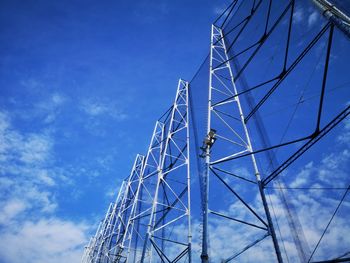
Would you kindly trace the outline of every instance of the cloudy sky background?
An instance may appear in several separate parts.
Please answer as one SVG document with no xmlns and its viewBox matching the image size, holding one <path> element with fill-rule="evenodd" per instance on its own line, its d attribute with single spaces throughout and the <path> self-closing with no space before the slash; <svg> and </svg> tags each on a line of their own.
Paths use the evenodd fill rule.
<svg viewBox="0 0 350 263">
<path fill-rule="evenodd" d="M 0 177 L 0 259 L 0 263 L 35 262 L 79 262 L 85 245 L 98 224 L 121 182 L 128 174 L 136 153 L 145 153 L 155 120 L 171 105 L 179 77 L 189 80 L 208 51 L 211 22 L 227 4 L 223 2 L 217 3 L 210 1 L 82 1 L 5 1 L 0 3 L 0 159 L 1 168 Z"/>
<path fill-rule="evenodd" d="M 126 0 L 114 1 L 15 1 L 5 0 L 0 3 L 0 209 L 0 263 L 79 262 L 85 245 L 114 197 L 122 180 L 127 177 L 136 154 L 146 152 L 155 121 L 173 101 L 178 78 L 190 80 L 209 50 L 210 26 L 215 17 L 226 7 L 228 1 L 171 1 L 141 0 L 131 2 Z M 314 161 L 307 162 L 297 170 L 304 178 L 313 177 L 323 172 L 323 178 L 327 179 L 326 174 L 336 171 L 339 176 L 345 176 L 349 166 L 350 125 L 348 121 L 333 133 L 334 147 Z M 220 232 L 229 236 L 233 228 L 226 227 L 218 229 L 213 226 L 212 236 L 213 254 L 220 246 Z M 313 233 L 319 233 L 324 225 L 302 218 L 310 230 L 310 241 L 313 245 L 319 238 Z M 317 202 L 307 193 L 295 197 L 310 203 L 300 209 L 312 208 L 317 212 Z M 315 23 L 318 14 L 307 16 L 300 11 L 295 19 L 307 19 L 309 24 Z M 335 242 L 349 244 L 349 240 L 328 237 Z M 294 185 L 299 186 L 308 185 L 306 181 L 295 180 Z M 329 212 L 320 215 L 325 222 Z M 339 222 L 340 230 L 345 222 Z M 330 145 L 332 140 L 322 146 Z"/>
</svg>

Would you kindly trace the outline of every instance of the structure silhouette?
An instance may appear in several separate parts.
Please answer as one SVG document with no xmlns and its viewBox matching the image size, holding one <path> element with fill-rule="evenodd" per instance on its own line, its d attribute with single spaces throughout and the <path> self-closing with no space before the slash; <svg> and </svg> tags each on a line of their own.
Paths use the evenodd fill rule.
<svg viewBox="0 0 350 263">
<path fill-rule="evenodd" d="M 147 154 L 137 155 L 130 174 L 122 184 L 116 201 L 110 205 L 106 215 L 84 251 L 83 263 L 140 262 L 349 262 L 350 242 L 343 231 L 350 229 L 346 216 L 349 212 L 349 201 L 346 200 L 350 185 L 347 177 L 348 161 L 348 128 L 338 125 L 349 115 L 350 21 L 345 10 L 325 0 L 302 1 L 292 0 L 234 0 L 212 25 L 211 32 L 210 52 L 191 81 L 179 80 L 174 103 L 156 123 Z"/>
</svg>

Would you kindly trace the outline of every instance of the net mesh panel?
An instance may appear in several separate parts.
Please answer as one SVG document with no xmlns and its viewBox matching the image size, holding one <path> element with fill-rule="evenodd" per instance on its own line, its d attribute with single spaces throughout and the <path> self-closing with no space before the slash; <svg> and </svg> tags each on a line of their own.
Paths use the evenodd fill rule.
<svg viewBox="0 0 350 263">
<path fill-rule="evenodd" d="M 190 119 L 191 133 L 193 140 L 191 140 L 192 157 L 194 157 L 195 162 L 193 163 L 194 169 L 198 171 L 198 176 L 200 189 L 202 189 L 202 178 L 204 171 L 204 160 L 201 156 L 203 152 L 200 148 L 207 133 L 208 104 L 208 96 L 209 74 L 209 55 L 204 61 L 192 79 L 189 84 Z"/>
<path fill-rule="evenodd" d="M 350 210 L 348 191 L 350 181 L 348 177 L 350 162 L 350 127 L 348 118 L 336 126 L 349 112 L 350 90 L 350 43 L 343 33 L 328 23 L 313 6 L 311 1 L 263 0 L 237 0 L 232 2 L 225 12 L 215 21 L 215 25 L 222 28 L 230 64 L 257 160 L 260 172 L 265 184 L 265 191 L 282 253 L 285 262 L 305 262 L 349 257 L 350 242 L 348 217 Z M 192 260 L 197 263 L 201 250 L 201 234 L 203 179 L 205 164 L 201 147 L 207 134 L 209 70 L 210 58 L 208 54 L 189 84 L 191 156 L 192 204 L 191 210 L 193 231 Z M 262 223 L 235 197 L 227 186 L 235 190 L 258 215 L 264 215 L 257 187 L 251 182 L 238 178 L 255 179 L 249 154 L 223 163 L 217 167 L 236 175 L 222 174 L 222 181 L 210 174 L 209 209 L 258 226 Z M 244 253 L 237 255 L 234 261 L 243 262 L 275 262 L 275 257 L 271 237 L 264 237 L 263 230 L 212 215 L 209 219 L 209 254 L 211 262 L 225 262 L 243 248 Z M 128 260 L 135 261 L 140 260 L 149 217 L 148 215 L 137 221 L 131 244 L 132 250 Z M 157 176 L 151 176 L 145 183 L 150 193 L 142 188 L 140 194 L 144 200 L 138 204 L 136 213 L 140 213 L 150 207 Z M 161 237 L 185 243 L 187 231 L 185 221 L 174 228 L 164 228 Z M 183 185 L 177 181 L 185 172 L 179 169 L 168 182 L 181 193 Z M 169 129 L 172 106 L 159 119 L 165 126 L 165 132 Z M 231 149 L 213 144 L 212 157 L 223 155 Z M 163 210 L 156 215 L 160 225 L 168 222 L 178 214 L 162 219 Z M 165 187 L 158 197 L 165 204 L 169 195 Z M 347 14 L 349 9 L 348 3 L 333 0 Z M 168 254 L 179 245 L 168 243 L 164 249 Z M 220 132 L 225 128 L 218 122 L 213 122 L 211 127 Z M 312 147 L 306 151 L 301 150 L 309 141 Z M 230 82 L 230 75 L 221 76 L 224 82 Z M 296 153 L 300 153 L 300 157 L 288 163 Z M 228 122 L 238 121 L 226 115 Z M 315 144 L 311 143 L 317 138 L 321 139 Z M 234 108 L 225 110 L 237 113 Z M 187 262 L 187 256 L 179 262 Z M 323 131 L 327 132 L 326 136 L 321 136 Z M 112 243 L 118 243 L 113 236 Z M 333 127 L 329 133 L 327 127 Z"/>
<path fill-rule="evenodd" d="M 254 150 L 262 151 L 256 154 L 262 178 L 268 180 L 273 172 L 307 142 L 311 139 L 311 135 L 332 123 L 337 116 L 349 106 L 349 76 L 347 72 L 349 67 L 350 49 L 349 41 L 344 34 L 335 27 L 330 41 L 331 26 L 318 12 L 310 1 L 260 1 L 248 0 L 233 2 L 232 7 L 215 24 L 222 27 L 232 69 Z M 285 261 L 298 262 L 304 259 L 321 260 L 331 259 L 346 254 L 349 240 L 340 245 L 335 240 L 340 241 L 346 237 L 334 237 L 342 227 L 349 228 L 344 216 L 350 209 L 343 203 L 337 213 L 336 220 L 332 220 L 327 233 L 318 244 L 325 228 L 347 188 L 349 183 L 346 175 L 349 165 L 346 155 L 348 146 L 344 137 L 349 132 L 345 120 L 284 170 L 280 175 L 267 183 L 266 190 L 270 207 L 283 256 Z M 200 157 L 202 141 L 206 135 L 209 60 L 207 57 L 190 83 L 192 128 L 195 142 L 195 154 L 199 176 L 203 175 L 204 159 Z M 221 255 L 212 250 L 213 260 L 224 259 L 233 254 L 236 248 L 232 244 L 235 238 L 228 236 L 234 233 L 242 236 L 244 226 L 228 224 L 215 219 L 210 222 L 211 232 L 226 231 L 221 237 L 225 242 L 217 241 L 217 233 L 211 234 L 209 239 L 212 247 L 219 249 Z M 209 205 L 219 210 L 230 209 L 236 205 L 234 214 L 238 215 L 242 208 L 211 179 L 210 184 L 211 192 Z M 274 259 L 273 253 L 261 252 L 262 247 L 272 251 L 270 240 L 258 244 L 258 248 L 249 250 L 239 258 L 240 262 L 248 262 L 258 255 L 263 255 L 259 262 Z M 245 182 L 232 181 L 251 205 L 259 211 L 261 207 L 251 186 Z M 251 174 L 251 168 L 246 156 L 231 162 L 227 162 L 226 169 L 231 165 L 231 170 L 241 174 Z M 320 103 L 326 63 L 328 68 L 322 108 Z M 232 206 L 226 206 L 217 200 L 230 200 Z M 327 47 L 331 43 L 330 53 L 327 60 Z M 333 164 L 336 172 L 330 171 Z M 270 150 L 265 149 L 278 146 Z M 213 128 L 220 130 L 219 126 Z"/>
</svg>

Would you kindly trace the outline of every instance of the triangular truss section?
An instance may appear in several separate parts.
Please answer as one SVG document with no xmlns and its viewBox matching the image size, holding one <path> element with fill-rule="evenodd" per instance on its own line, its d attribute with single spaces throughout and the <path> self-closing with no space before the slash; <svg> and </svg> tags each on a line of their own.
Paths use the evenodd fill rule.
<svg viewBox="0 0 350 263">
<path fill-rule="evenodd" d="M 190 214 L 190 187 L 189 154 L 188 95 L 188 83 L 182 80 L 179 80 L 175 101 L 173 105 L 170 117 L 167 124 L 168 129 L 164 143 L 164 150 L 162 154 L 151 213 L 149 219 L 146 237 L 141 262 L 190 262 L 191 254 L 191 237 Z M 184 236 L 181 231 L 186 230 L 188 234 Z M 172 244 L 170 250 L 168 244 Z"/>
<path fill-rule="evenodd" d="M 205 159 L 206 167 L 206 173 L 203 177 L 204 188 L 202 193 L 204 202 L 203 209 L 203 215 L 202 262 L 209 262 L 210 255 L 208 226 L 218 224 L 222 225 L 236 223 L 255 229 L 250 233 L 255 233 L 250 239 L 252 244 L 245 244 L 241 247 L 227 243 L 227 249 L 232 248 L 232 255 L 223 260 L 223 262 L 230 262 L 253 246 L 271 235 L 278 261 L 282 262 L 281 255 L 269 210 L 267 204 L 256 160 L 253 151 L 248 129 L 245 122 L 239 94 L 236 87 L 229 57 L 227 52 L 225 39 L 221 29 L 213 24 L 211 36 L 209 92 L 207 135 L 203 142 L 201 158 Z M 219 189 L 226 202 L 222 202 L 221 206 L 217 204 L 211 204 L 208 200 L 217 200 L 215 196 Z M 238 163 L 232 160 L 244 156 L 248 158 L 241 158 Z M 242 182 L 246 183 L 247 187 L 242 188 Z M 249 170 L 241 168 L 247 166 L 252 168 Z M 252 189 L 250 194 L 246 193 L 247 189 Z M 239 206 L 239 211 L 233 208 Z M 262 206 L 260 210 L 256 205 Z M 255 198 L 259 199 L 258 205 Z M 210 209 L 215 206 L 215 211 Z"/>
</svg>

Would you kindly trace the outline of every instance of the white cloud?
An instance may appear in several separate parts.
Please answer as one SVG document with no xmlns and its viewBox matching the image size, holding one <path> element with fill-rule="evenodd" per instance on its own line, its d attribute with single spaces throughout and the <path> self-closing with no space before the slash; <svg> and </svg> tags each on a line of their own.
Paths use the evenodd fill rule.
<svg viewBox="0 0 350 263">
<path fill-rule="evenodd" d="M 95 102 L 84 102 L 82 106 L 82 108 L 85 112 L 86 113 L 92 116 L 97 116 L 99 115 L 108 113 L 109 110 L 107 106 L 102 104 L 99 104 Z"/>
<path fill-rule="evenodd" d="M 87 230 L 87 225 L 60 219 L 53 215 L 58 205 L 55 197 L 54 190 L 62 182 L 66 183 L 67 179 L 62 168 L 54 167 L 54 139 L 47 133 L 32 133 L 28 134 L 18 131 L 13 127 L 9 113 L 0 111 L 0 238 L 1 242 L 0 251 L 0 261 L 4 263 L 12 263 L 23 262 L 27 263 L 62 262 L 80 262 L 83 250 L 83 246 L 87 241 L 85 234 Z M 62 99 L 54 95 L 53 100 L 56 104 L 62 103 Z"/>
<path fill-rule="evenodd" d="M 62 105 L 66 100 L 65 96 L 62 96 L 64 95 L 58 93 L 54 93 L 51 98 L 53 104 L 56 106 Z"/>
<path fill-rule="evenodd" d="M 20 148 L 19 150 L 21 151 L 20 155 L 20 160 L 26 163 L 30 164 L 47 161 L 52 147 L 52 142 L 50 138 L 46 135 L 40 134 L 29 134 L 26 138 L 22 138 L 22 142 L 18 142 L 16 143 L 21 143 L 21 145 L 12 145 L 15 147 Z"/>
<path fill-rule="evenodd" d="M 216 15 L 221 15 L 222 13 L 225 9 L 226 8 L 222 6 L 218 7 L 220 6 L 216 6 L 215 8 L 214 6 L 213 13 Z"/>
<path fill-rule="evenodd" d="M 9 200 L 5 203 L 3 205 L 0 210 L 0 224 L 5 224 L 9 222 L 16 216 L 20 213 L 24 211 L 26 208 L 26 203 L 19 199 L 11 199 L 13 200 Z"/>
<path fill-rule="evenodd" d="M 15 227 L 9 230 L 0 232 L 1 245 L 0 250 L 0 254 L 1 262 L 6 263 L 61 263 L 63 262 L 76 263 L 80 262 L 83 250 L 82 247 L 87 241 L 86 232 L 88 228 L 85 224 L 78 224 L 68 221 L 61 220 L 56 218 L 47 218 L 36 221 L 26 221 Z"/>
<path fill-rule="evenodd" d="M 314 11 L 309 15 L 308 20 L 308 26 L 309 28 L 313 26 L 317 21 L 319 17 L 319 15 L 317 11 Z"/>
<path fill-rule="evenodd" d="M 45 123 L 51 123 L 55 121 L 60 112 L 62 107 L 66 104 L 67 100 L 68 100 L 67 97 L 62 94 L 55 92 L 57 93 L 54 93 L 50 96 L 36 105 L 40 113 L 45 115 L 44 122 Z"/>
<path fill-rule="evenodd" d="M 22 80 L 20 83 L 22 86 L 29 90 L 37 90 L 42 87 L 42 86 L 41 82 L 35 79 L 31 78 L 30 79 Z"/>
<path fill-rule="evenodd" d="M 64 105 L 67 101 L 67 97 L 62 94 L 61 94 L 57 92 L 54 93 L 44 100 L 41 101 L 37 106 L 42 109 L 50 111 L 55 109 L 60 106 Z"/>
<path fill-rule="evenodd" d="M 341 143 L 343 143 L 349 145 L 350 143 L 350 118 L 346 118 L 348 119 L 345 119 L 343 123 L 344 123 L 344 132 L 339 135 L 338 134 L 337 140 Z"/>
<path fill-rule="evenodd" d="M 302 22 L 304 18 L 304 13 L 303 9 L 299 7 L 300 8 L 296 8 L 295 12 L 293 14 L 293 22 L 297 23 L 298 24 Z"/>
<path fill-rule="evenodd" d="M 35 168 L 36 169 L 44 168 L 47 165 L 43 164 L 51 161 L 51 153 L 53 149 L 53 140 L 47 133 L 37 133 L 23 134 L 12 128 L 9 116 L 3 112 L 0 112 L 0 162 L 2 166 L 0 170 L 0 175 L 17 174 L 22 174 L 24 176 Z"/>
<path fill-rule="evenodd" d="M 350 162 L 350 156 L 348 148 L 348 140 L 344 140 L 344 134 L 348 132 L 350 128 L 349 121 L 346 121 L 343 129 L 338 137 L 338 142 L 333 151 L 330 151 L 319 159 L 308 162 L 301 167 L 285 172 L 288 178 L 286 186 L 291 187 L 320 188 L 347 187 L 348 179 L 348 170 Z M 307 189 L 303 190 L 285 190 L 289 204 L 294 206 L 293 211 L 297 214 L 304 231 L 306 241 L 305 252 L 309 257 L 321 235 L 345 191 L 344 189 L 331 191 Z M 254 228 L 245 226 L 239 223 L 213 216 L 209 216 L 210 255 L 213 261 L 219 261 L 227 258 L 245 246 L 256 237 L 262 236 L 263 231 L 258 230 L 254 232 Z M 334 258 L 348 251 L 350 243 L 350 236 L 343 233 L 350 233 L 350 227 L 347 216 L 350 208 L 350 203 L 348 197 L 343 203 L 340 209 L 332 222 L 312 260 L 322 260 Z M 273 192 L 268 195 L 268 201 L 273 203 L 273 210 L 270 204 L 270 210 L 273 217 L 277 216 L 284 243 L 290 262 L 299 262 L 298 254 L 294 244 L 293 238 L 281 199 L 277 192 Z M 247 250 L 242 257 L 236 258 L 237 262 L 269 262 L 275 257 L 271 238 L 268 237 L 258 245 Z M 252 222 L 252 217 L 248 210 L 243 208 L 241 202 L 233 202 L 227 210 L 221 212 L 232 217 Z M 193 231 L 193 250 L 195 254 L 193 258 L 198 258 L 201 244 L 200 237 L 200 222 L 194 222 Z M 255 199 L 250 203 L 260 215 L 264 214 L 259 195 L 256 194 Z M 284 249 L 280 240 L 281 251 L 284 258 Z M 276 230 L 279 238 L 278 230 L 275 222 Z"/>
<path fill-rule="evenodd" d="M 10 118 L 8 114 L 1 112 L 0 115 L 0 177 L 2 184 L 0 186 L 1 191 L 0 200 L 0 211 L 3 216 L 0 223 L 10 223 L 5 221 L 13 220 L 25 213 L 34 209 L 40 212 L 51 213 L 56 210 L 57 204 L 53 195 L 50 191 L 50 187 L 55 186 L 56 182 L 60 177 L 57 177 L 54 168 L 50 167 L 52 162 L 53 140 L 49 135 L 37 133 L 25 134 L 19 132 L 12 127 Z"/>
<path fill-rule="evenodd" d="M 116 104 L 106 101 L 102 102 L 94 99 L 85 99 L 87 100 L 83 100 L 80 106 L 81 110 L 85 113 L 91 117 L 94 117 L 107 116 L 120 121 L 124 120 L 127 118 L 127 114 L 122 111 Z"/>
<path fill-rule="evenodd" d="M 51 94 L 43 96 L 36 94 L 35 97 L 30 100 L 26 103 L 21 103 L 15 100 L 12 101 L 13 104 L 18 104 L 16 108 L 13 112 L 13 114 L 27 121 L 35 119 L 41 120 L 43 124 L 49 124 L 53 123 L 65 108 L 68 101 L 69 103 L 69 98 L 65 95 L 58 92 L 54 92 Z M 44 88 L 40 86 L 41 89 Z"/>
</svg>

